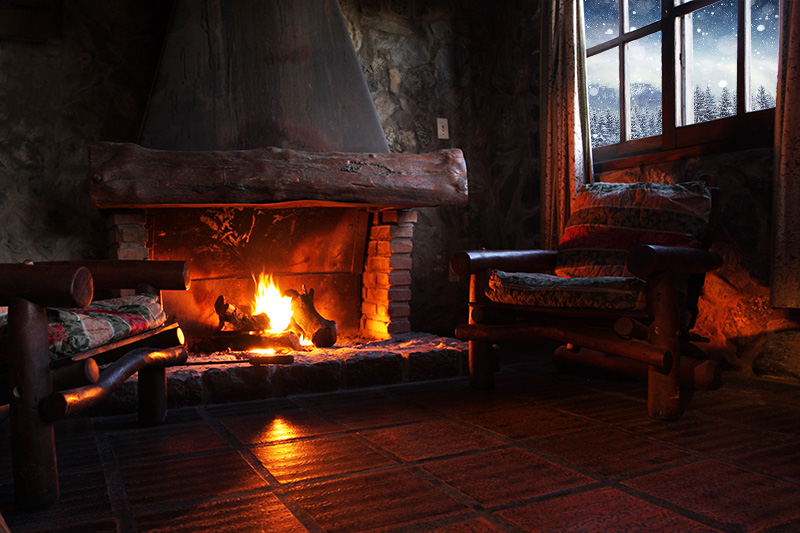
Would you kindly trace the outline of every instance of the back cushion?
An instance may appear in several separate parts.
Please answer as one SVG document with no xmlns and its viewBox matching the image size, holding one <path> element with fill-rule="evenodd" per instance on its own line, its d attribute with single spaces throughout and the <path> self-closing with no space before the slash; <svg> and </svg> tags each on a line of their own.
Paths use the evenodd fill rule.
<svg viewBox="0 0 800 533">
<path fill-rule="evenodd" d="M 577 194 L 566 228 L 559 245 L 556 275 L 568 277 L 631 276 L 625 267 L 626 256 L 633 246 L 641 244 L 699 247 L 708 224 L 711 210 L 711 195 L 704 182 L 687 182 L 675 185 L 651 183 L 598 183 L 587 185 Z"/>
</svg>

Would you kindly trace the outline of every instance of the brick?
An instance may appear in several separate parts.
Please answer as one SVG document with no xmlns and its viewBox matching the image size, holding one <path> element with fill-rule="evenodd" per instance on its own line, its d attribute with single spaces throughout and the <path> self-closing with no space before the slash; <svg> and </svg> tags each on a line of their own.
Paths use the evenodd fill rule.
<svg viewBox="0 0 800 533">
<path fill-rule="evenodd" d="M 390 249 L 392 253 L 411 253 L 413 249 L 413 242 L 409 239 L 393 239 L 390 243 Z"/>
<path fill-rule="evenodd" d="M 139 243 L 146 244 L 148 239 L 148 233 L 146 227 L 139 225 L 132 225 L 117 225 L 108 229 L 108 241 L 114 243 Z"/>
<path fill-rule="evenodd" d="M 410 305 L 406 302 L 393 302 L 389 304 L 387 311 L 387 315 L 393 319 L 400 318 L 406 318 L 410 317 Z"/>
<path fill-rule="evenodd" d="M 409 272 L 405 271 L 396 271 L 388 273 L 376 273 L 377 288 L 389 288 L 399 286 L 409 286 L 411 283 L 411 276 Z"/>
<path fill-rule="evenodd" d="M 370 230 L 370 239 L 377 241 L 387 241 L 393 238 L 413 238 L 413 226 L 381 225 L 377 226 L 373 226 Z"/>
<path fill-rule="evenodd" d="M 407 333 L 411 331 L 410 325 L 410 321 L 406 320 L 399 320 L 397 321 L 393 321 L 387 325 L 387 332 L 390 334 L 398 334 Z"/>
<path fill-rule="evenodd" d="M 113 211 L 105 217 L 106 227 L 111 227 L 117 225 L 139 225 L 144 226 L 147 221 L 147 213 L 143 210 L 132 210 L 130 211 Z"/>
<path fill-rule="evenodd" d="M 375 220 L 379 223 L 410 224 L 416 223 L 418 219 L 418 215 L 417 211 L 409 210 L 388 210 L 376 213 Z"/>
<path fill-rule="evenodd" d="M 149 248 L 139 245 L 129 246 L 127 242 L 120 244 L 114 244 L 109 249 L 109 255 L 111 259 L 128 260 L 143 260 L 150 259 L 149 255 L 150 253 Z"/>
</svg>

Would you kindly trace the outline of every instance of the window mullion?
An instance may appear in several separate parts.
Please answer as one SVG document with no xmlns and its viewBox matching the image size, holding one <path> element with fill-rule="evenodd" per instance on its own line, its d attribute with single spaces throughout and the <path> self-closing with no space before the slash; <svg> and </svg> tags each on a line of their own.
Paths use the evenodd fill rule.
<svg viewBox="0 0 800 533">
<path fill-rule="evenodd" d="M 749 2 L 745 0 L 738 0 L 738 6 L 737 29 L 739 37 L 737 40 L 737 78 L 736 82 L 737 90 L 737 97 L 736 102 L 737 114 L 743 114 L 751 110 L 750 83 L 750 76 L 751 26 Z"/>
<path fill-rule="evenodd" d="M 675 69 L 676 61 L 675 27 L 673 2 L 669 0 L 662 0 L 661 18 L 662 52 L 662 149 L 668 150 L 676 146 L 675 134 L 676 126 L 676 102 L 681 101 L 676 89 L 676 73 Z"/>
<path fill-rule="evenodd" d="M 620 141 L 623 142 L 630 140 L 631 134 L 630 106 L 630 90 L 628 78 L 628 70 L 626 48 L 626 43 L 622 42 L 619 48 L 619 65 L 620 87 Z M 628 27 L 627 0 L 618 0 L 619 18 L 619 34 L 623 36 Z"/>
</svg>

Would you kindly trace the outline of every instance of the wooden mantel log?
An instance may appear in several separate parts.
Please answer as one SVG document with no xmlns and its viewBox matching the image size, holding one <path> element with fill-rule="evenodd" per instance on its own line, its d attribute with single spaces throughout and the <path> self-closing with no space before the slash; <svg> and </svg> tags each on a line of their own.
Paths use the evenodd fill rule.
<svg viewBox="0 0 800 533">
<path fill-rule="evenodd" d="M 467 202 L 467 174 L 463 153 L 456 148 L 423 154 L 313 152 L 305 152 L 271 147 L 236 151 L 164 151 L 145 148 L 135 144 L 103 142 L 90 145 L 90 192 L 92 204 L 100 208 L 145 208 L 168 207 L 269 206 L 273 207 L 340 206 L 424 207 L 446 205 L 464 206 Z"/>
</svg>

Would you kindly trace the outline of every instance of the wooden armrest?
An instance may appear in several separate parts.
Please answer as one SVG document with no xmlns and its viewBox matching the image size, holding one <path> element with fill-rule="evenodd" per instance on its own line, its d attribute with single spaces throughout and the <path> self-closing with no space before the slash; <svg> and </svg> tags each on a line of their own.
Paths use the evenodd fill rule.
<svg viewBox="0 0 800 533">
<path fill-rule="evenodd" d="M 490 269 L 504 270 L 514 272 L 538 272 L 551 271 L 555 268 L 557 252 L 550 250 L 476 250 L 456 252 L 452 257 L 450 264 L 453 272 L 461 277 Z"/>
<path fill-rule="evenodd" d="M 55 392 L 41 400 L 39 407 L 40 413 L 45 420 L 54 421 L 79 413 L 98 404 L 118 388 L 133 374 L 146 368 L 163 367 L 178 365 L 185 363 L 189 354 L 183 346 L 177 346 L 165 349 L 149 348 L 138 348 L 131 351 L 113 363 L 101 373 L 97 383 L 66 391 Z"/>
<path fill-rule="evenodd" d="M 634 248 L 627 257 L 626 265 L 628 269 L 634 276 L 642 278 L 670 270 L 684 274 L 698 274 L 713 271 L 722 265 L 723 259 L 719 254 L 701 249 L 682 247 L 672 247 L 652 245 L 642 245 Z"/>
<path fill-rule="evenodd" d="M 93 278 L 88 268 L 78 265 L 28 264 L 21 263 L 17 264 L 0 264 L 0 305 L 8 305 L 11 299 L 16 297 L 24 299 L 41 306 L 64 307 L 85 307 L 91 302 L 93 295 Z"/>
<path fill-rule="evenodd" d="M 160 290 L 187 290 L 190 285 L 190 270 L 189 263 L 185 261 L 127 260 L 94 260 L 92 261 L 73 261 L 38 263 L 42 265 L 59 265 L 84 266 L 90 270 L 94 282 L 94 286 L 97 290 L 120 289 L 135 289 L 140 285 L 148 285 Z"/>
</svg>

